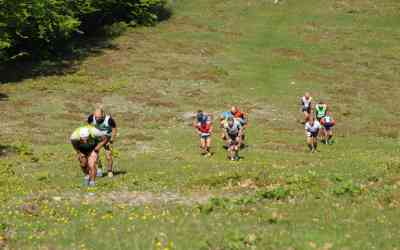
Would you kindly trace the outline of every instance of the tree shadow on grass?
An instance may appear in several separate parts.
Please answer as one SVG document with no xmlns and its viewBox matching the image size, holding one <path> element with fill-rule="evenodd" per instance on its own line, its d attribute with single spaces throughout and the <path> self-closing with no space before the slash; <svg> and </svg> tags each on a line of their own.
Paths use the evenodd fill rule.
<svg viewBox="0 0 400 250">
<path fill-rule="evenodd" d="M 0 93 L 0 101 L 6 101 L 8 99 L 8 95 L 4 94 L 5 93 Z"/>
<path fill-rule="evenodd" d="M 78 70 L 80 65 L 85 58 L 92 56 L 97 56 L 103 54 L 106 49 L 116 50 L 119 48 L 111 42 L 115 36 L 108 36 L 100 32 L 71 42 L 68 44 L 58 52 L 46 59 L 22 59 L 0 65 L 0 84 L 11 83 L 15 83 L 24 80 L 44 76 L 60 76 L 74 73 Z M 36 56 L 40 57 L 41 55 Z"/>
<path fill-rule="evenodd" d="M 13 146 L 7 145 L 0 145 L 0 157 L 3 157 L 9 154 L 12 154 L 17 153 L 18 150 L 19 149 Z"/>
</svg>

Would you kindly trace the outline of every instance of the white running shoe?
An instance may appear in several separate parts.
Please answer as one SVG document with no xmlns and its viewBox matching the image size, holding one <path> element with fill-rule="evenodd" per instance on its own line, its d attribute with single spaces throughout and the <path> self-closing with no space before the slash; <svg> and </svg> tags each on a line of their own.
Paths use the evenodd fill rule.
<svg viewBox="0 0 400 250">
<path fill-rule="evenodd" d="M 102 169 L 100 168 L 98 168 L 97 171 L 96 176 L 98 177 L 102 177 L 103 175 Z"/>
<path fill-rule="evenodd" d="M 89 175 L 85 175 L 84 178 L 84 185 L 87 185 L 85 186 L 89 185 L 89 181 L 90 179 Z"/>
<path fill-rule="evenodd" d="M 113 172 L 111 171 L 108 172 L 108 177 L 111 177 L 109 178 L 113 177 Z"/>
</svg>

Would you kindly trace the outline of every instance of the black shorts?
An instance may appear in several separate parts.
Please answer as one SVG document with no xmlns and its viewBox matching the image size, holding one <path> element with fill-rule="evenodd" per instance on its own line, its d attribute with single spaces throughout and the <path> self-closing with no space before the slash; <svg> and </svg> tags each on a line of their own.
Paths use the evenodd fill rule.
<svg viewBox="0 0 400 250">
<path fill-rule="evenodd" d="M 78 151 L 86 156 L 91 156 L 89 155 L 93 152 L 97 145 L 91 145 L 90 147 L 86 146 L 87 147 L 83 146 L 78 146 L 77 149 Z"/>
<path fill-rule="evenodd" d="M 93 150 L 89 152 L 87 151 L 79 151 L 79 152 L 87 157 L 89 157 L 93 151 Z"/>
<path fill-rule="evenodd" d="M 311 107 L 302 107 L 302 112 L 304 112 L 311 113 Z"/>
<path fill-rule="evenodd" d="M 239 135 L 237 134 L 233 135 L 229 135 L 228 133 L 229 139 L 231 139 L 231 145 L 237 145 L 238 141 L 237 143 L 237 139 L 239 138 Z"/>
<path fill-rule="evenodd" d="M 318 137 L 319 131 L 315 132 L 311 133 L 313 132 L 307 132 L 307 136 L 311 138 L 315 138 Z"/>
<path fill-rule="evenodd" d="M 326 131 L 330 131 L 333 127 L 333 125 L 331 124 L 325 124 L 327 125 L 323 125 L 323 126 Z"/>
</svg>

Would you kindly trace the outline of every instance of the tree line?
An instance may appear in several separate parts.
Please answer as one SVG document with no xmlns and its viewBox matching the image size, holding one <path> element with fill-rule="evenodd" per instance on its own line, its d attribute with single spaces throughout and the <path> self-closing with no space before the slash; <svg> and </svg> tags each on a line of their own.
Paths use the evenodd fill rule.
<svg viewBox="0 0 400 250">
<path fill-rule="evenodd" d="M 0 62 L 12 60 L 23 56 L 40 57 L 54 54 L 65 46 L 68 41 L 86 34 L 103 26 L 118 22 L 127 22 L 133 24 L 151 25 L 158 21 L 166 4 L 166 0 L 0 0 Z"/>
</svg>

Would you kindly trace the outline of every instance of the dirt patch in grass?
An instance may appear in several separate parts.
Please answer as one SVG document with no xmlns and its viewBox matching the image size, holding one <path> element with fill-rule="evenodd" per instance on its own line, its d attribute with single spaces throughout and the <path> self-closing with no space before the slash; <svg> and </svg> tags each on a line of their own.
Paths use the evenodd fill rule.
<svg viewBox="0 0 400 250">
<path fill-rule="evenodd" d="M 154 99 L 152 100 L 151 100 L 146 103 L 148 106 L 155 107 L 161 107 L 170 108 L 174 108 L 178 106 L 177 104 L 171 101 L 156 100 Z"/>
<path fill-rule="evenodd" d="M 178 121 L 183 122 L 188 126 L 192 126 L 193 124 L 193 122 L 196 116 L 196 113 L 194 112 L 184 112 L 180 114 L 177 118 Z"/>
<path fill-rule="evenodd" d="M 306 43 L 311 44 L 316 44 L 320 42 L 321 42 L 322 38 L 320 35 L 316 34 L 308 34 L 304 35 L 304 38 L 303 38 Z"/>
<path fill-rule="evenodd" d="M 362 16 L 373 15 L 396 15 L 396 10 L 398 10 L 395 5 L 398 4 L 398 1 L 372 1 L 354 0 L 350 1 L 342 0 L 331 1 L 330 9 L 334 9 L 337 12 L 344 13 L 350 15 Z"/>
<path fill-rule="evenodd" d="M 204 25 L 197 22 L 192 18 L 187 16 L 175 16 L 169 20 L 169 24 L 171 24 L 166 27 L 166 30 L 170 32 L 174 32 L 178 31 L 182 32 L 186 31 L 191 32 L 208 32 L 213 30 L 208 25 Z"/>
<path fill-rule="evenodd" d="M 181 90 L 180 95 L 188 97 L 198 97 L 206 95 L 208 92 L 207 93 L 206 88 L 194 88 L 196 89 L 191 89 L 182 91 Z"/>
<path fill-rule="evenodd" d="M 154 152 L 155 150 L 152 145 L 146 142 L 138 142 L 138 140 L 135 144 L 135 149 L 133 155 L 134 156 L 136 156 L 138 154 L 146 154 Z"/>
<path fill-rule="evenodd" d="M 285 57 L 290 59 L 297 60 L 303 59 L 305 56 L 304 52 L 303 52 L 299 50 L 284 48 L 275 48 L 277 49 L 273 49 L 272 52 L 277 55 Z"/>
<path fill-rule="evenodd" d="M 6 248 L 7 246 L 7 238 L 4 236 L 0 235 L 0 248 L 3 249 L 8 249 Z"/>
<path fill-rule="evenodd" d="M 145 94 L 138 94 L 134 96 L 127 97 L 127 99 L 130 103 L 134 103 L 137 106 L 144 105 L 148 102 L 152 100 L 152 97 L 148 96 Z"/>
<path fill-rule="evenodd" d="M 155 138 L 152 136 L 151 136 L 141 133 L 136 133 L 134 134 L 126 135 L 125 138 L 130 141 L 151 141 Z"/>
<path fill-rule="evenodd" d="M 38 215 L 40 211 L 38 206 L 36 204 L 32 203 L 27 203 L 23 204 L 20 208 L 25 214 L 33 216 Z"/>
<path fill-rule="evenodd" d="M 329 92 L 330 91 L 332 95 L 341 96 L 349 95 L 354 97 L 355 96 L 359 93 L 360 89 L 357 85 L 357 82 L 347 82 L 342 84 L 337 82 L 329 88 Z"/>
<path fill-rule="evenodd" d="M 243 35 L 244 34 L 240 32 L 228 31 L 221 31 L 224 35 L 226 39 L 233 41 L 235 41 L 241 39 Z"/>
<path fill-rule="evenodd" d="M 219 80 L 219 76 L 218 73 L 211 69 L 209 70 L 200 72 L 196 71 L 190 73 L 191 79 L 196 80 L 204 80 L 213 82 L 217 82 Z"/>
<path fill-rule="evenodd" d="M 143 111 L 141 106 L 134 103 L 127 98 L 119 95 L 114 94 L 112 95 L 107 95 L 103 96 L 100 100 L 101 100 L 100 104 L 103 106 L 106 111 L 112 114 L 124 113 L 133 112 L 139 112 Z"/>
<path fill-rule="evenodd" d="M 23 123 L 22 127 L 27 128 L 29 128 L 36 133 L 39 132 L 40 132 L 40 128 L 44 127 L 42 125 L 42 124 L 38 123 L 42 120 L 30 119 L 25 119 L 23 122 Z"/>
<path fill-rule="evenodd" d="M 341 63 L 338 59 L 334 59 L 333 60 L 334 56 L 323 56 L 311 61 L 310 62 L 319 67 L 325 69 L 333 69 L 342 68 Z"/>
<path fill-rule="evenodd" d="M 264 149 L 276 151 L 280 152 L 285 151 L 296 152 L 300 152 L 304 151 L 304 145 L 302 144 L 290 144 L 287 142 L 276 141 L 273 141 L 269 142 L 260 146 L 260 147 Z"/>
<path fill-rule="evenodd" d="M 399 138 L 400 124 L 399 122 L 387 121 L 384 122 L 380 121 L 376 121 L 374 122 L 370 122 L 367 127 L 363 129 L 363 131 L 367 131 L 380 137 L 392 139 L 396 139 Z"/>
<path fill-rule="evenodd" d="M 343 77 L 341 77 L 337 75 L 323 75 L 320 73 L 319 73 L 311 71 L 304 72 L 306 71 L 299 71 L 295 76 L 296 81 L 305 82 L 310 82 L 325 83 L 329 83 L 333 85 L 339 83 L 344 80 Z"/>
<path fill-rule="evenodd" d="M 18 109 L 22 109 L 31 107 L 32 106 L 32 102 L 25 100 L 19 100 L 14 102 L 13 101 L 13 106 Z"/>
<path fill-rule="evenodd" d="M 53 119 L 60 121 L 62 120 L 75 121 L 80 121 L 84 122 L 85 116 L 84 116 L 80 113 L 74 113 L 66 112 L 64 113 L 55 115 L 54 117 L 53 115 Z"/>
<path fill-rule="evenodd" d="M 122 191 L 77 193 L 73 192 L 64 193 L 59 195 L 53 196 L 41 194 L 36 197 L 27 197 L 20 208 L 23 212 L 30 215 L 34 215 L 39 212 L 39 208 L 35 203 L 48 202 L 62 202 L 69 201 L 78 205 L 83 203 L 96 204 L 100 203 L 109 204 L 120 204 L 132 206 L 140 206 L 148 204 L 154 205 L 177 204 L 192 206 L 198 204 L 203 204 L 209 201 L 213 196 L 211 193 L 203 191 L 199 192 L 194 192 L 189 195 L 185 195 L 178 193 L 166 191 L 157 193 L 151 192 L 120 190 Z"/>
<path fill-rule="evenodd" d="M 152 193 L 150 192 L 124 191 L 114 191 L 107 193 L 102 193 L 81 195 L 71 196 L 71 201 L 79 203 L 83 202 L 92 203 L 99 203 L 120 204 L 124 204 L 132 206 L 138 206 L 146 204 L 173 204 L 192 205 L 200 203 L 204 203 L 208 201 L 211 196 L 210 194 L 199 194 L 191 196 L 184 196 L 180 194 L 171 192 Z"/>
<path fill-rule="evenodd" d="M 283 111 L 270 104 L 265 104 L 259 103 L 248 107 L 248 115 L 250 120 L 267 121 L 271 121 L 269 120 L 276 121 L 286 119 L 286 121 L 290 117 L 289 113 Z"/>
<path fill-rule="evenodd" d="M 72 113 L 79 112 L 81 111 L 81 107 L 77 104 L 74 102 L 66 102 L 64 105 L 65 109 L 69 112 Z"/>
</svg>

